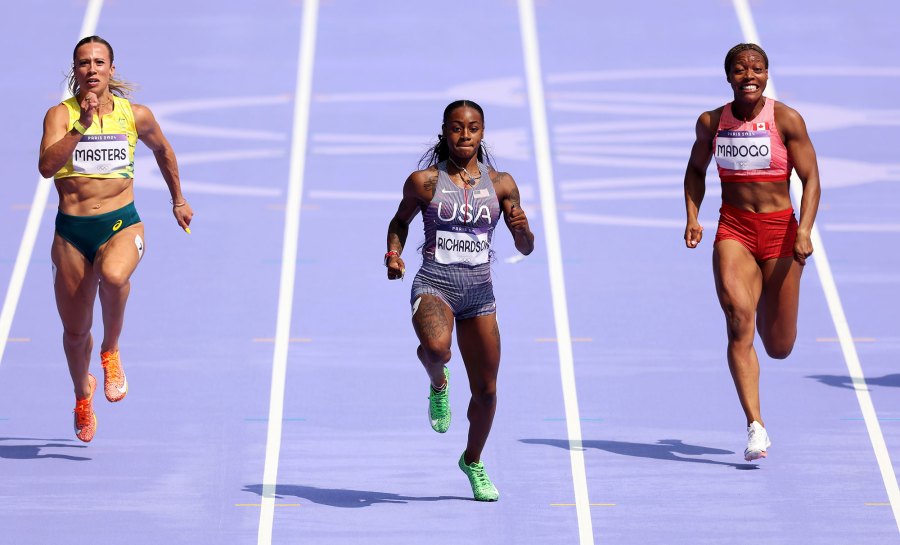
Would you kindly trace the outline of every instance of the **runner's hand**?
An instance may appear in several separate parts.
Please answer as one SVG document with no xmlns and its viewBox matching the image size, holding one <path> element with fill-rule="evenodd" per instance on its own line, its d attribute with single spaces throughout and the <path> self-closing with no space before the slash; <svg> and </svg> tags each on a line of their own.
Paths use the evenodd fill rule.
<svg viewBox="0 0 900 545">
<path fill-rule="evenodd" d="M 684 236 L 685 241 L 687 248 L 696 248 L 702 240 L 703 227 L 697 222 L 689 222 L 687 225 Z"/>
<path fill-rule="evenodd" d="M 92 125 L 94 116 L 99 110 L 99 100 L 94 92 L 88 92 L 80 103 L 81 113 L 79 120 L 82 126 L 86 128 Z"/>
<path fill-rule="evenodd" d="M 186 202 L 180 206 L 173 206 L 173 214 L 179 226 L 190 235 L 190 231 L 189 227 L 193 216 L 193 212 L 190 204 Z"/>
<path fill-rule="evenodd" d="M 523 210 L 515 204 L 513 204 L 508 217 L 509 221 L 509 226 L 513 231 L 520 232 L 529 232 L 529 227 L 528 220 Z"/>
<path fill-rule="evenodd" d="M 405 265 L 402 259 L 398 256 L 391 256 L 387 262 L 387 276 L 389 280 L 402 279 L 405 274 Z"/>
<path fill-rule="evenodd" d="M 794 259 L 802 265 L 806 265 L 806 260 L 813 252 L 813 248 L 809 234 L 798 231 L 796 237 L 793 250 Z"/>
</svg>

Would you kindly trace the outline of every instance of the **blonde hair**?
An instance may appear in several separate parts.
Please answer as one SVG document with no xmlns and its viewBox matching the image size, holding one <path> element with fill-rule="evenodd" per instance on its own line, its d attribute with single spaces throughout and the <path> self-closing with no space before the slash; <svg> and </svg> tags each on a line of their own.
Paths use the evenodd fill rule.
<svg viewBox="0 0 900 545">
<path fill-rule="evenodd" d="M 76 59 L 77 50 L 83 45 L 90 43 L 99 43 L 103 45 L 108 49 L 110 57 L 110 65 L 113 65 L 114 59 L 114 54 L 112 46 L 104 39 L 98 36 L 95 35 L 82 38 L 76 45 L 73 51 L 73 67 L 68 77 L 68 88 L 73 96 L 78 96 L 80 89 L 74 71 L 74 63 Z M 133 83 L 123 80 L 111 77 L 108 84 L 111 93 L 120 97 L 125 98 L 129 97 L 134 91 L 136 87 Z"/>
</svg>

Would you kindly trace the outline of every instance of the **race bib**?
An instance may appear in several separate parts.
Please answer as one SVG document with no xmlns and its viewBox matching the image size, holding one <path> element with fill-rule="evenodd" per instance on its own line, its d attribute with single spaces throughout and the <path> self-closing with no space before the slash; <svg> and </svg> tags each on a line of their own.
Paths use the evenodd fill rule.
<svg viewBox="0 0 900 545">
<path fill-rule="evenodd" d="M 458 264 L 462 263 L 472 265 L 488 263 L 489 259 L 490 246 L 487 233 L 475 233 L 467 231 L 451 231 L 437 229 L 436 234 L 435 261 L 444 264 Z"/>
<path fill-rule="evenodd" d="M 89 174 L 105 174 L 126 168 L 130 165 L 128 137 L 124 134 L 87 134 L 82 136 L 73 153 L 72 158 L 73 169 L 76 173 Z"/>
<path fill-rule="evenodd" d="M 771 138 L 768 131 L 744 131 L 722 130 L 717 133 L 715 152 L 715 157 L 718 166 L 724 169 L 733 170 L 750 170 L 769 169 L 771 162 Z"/>
</svg>

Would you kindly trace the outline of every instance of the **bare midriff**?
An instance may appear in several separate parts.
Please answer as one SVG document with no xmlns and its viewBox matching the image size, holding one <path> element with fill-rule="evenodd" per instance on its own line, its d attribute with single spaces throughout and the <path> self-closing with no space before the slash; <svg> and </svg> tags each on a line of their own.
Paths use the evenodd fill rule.
<svg viewBox="0 0 900 545">
<path fill-rule="evenodd" d="M 134 200 L 133 179 L 129 178 L 102 178 L 69 177 L 54 180 L 59 197 L 59 210 L 64 214 L 76 216 L 88 216 L 101 214 L 113 211 L 125 206 Z"/>
<path fill-rule="evenodd" d="M 775 212 L 792 208 L 788 180 L 772 182 L 721 183 L 723 203 L 728 204 L 734 207 L 756 213 L 764 213 Z"/>
</svg>

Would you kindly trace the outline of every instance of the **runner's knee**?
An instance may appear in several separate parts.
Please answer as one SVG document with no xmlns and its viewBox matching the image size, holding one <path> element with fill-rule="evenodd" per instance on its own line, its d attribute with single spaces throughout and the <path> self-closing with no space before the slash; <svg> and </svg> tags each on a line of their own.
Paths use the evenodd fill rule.
<svg viewBox="0 0 900 545">
<path fill-rule="evenodd" d="M 427 361 L 433 364 L 446 364 L 451 358 L 451 351 L 449 346 L 442 342 L 435 340 L 426 341 L 421 344 L 423 353 Z"/>
<path fill-rule="evenodd" d="M 78 345 L 88 341 L 90 338 L 90 324 L 85 325 L 87 326 L 79 327 L 64 326 L 63 337 L 64 343 L 71 345 Z"/>
<path fill-rule="evenodd" d="M 725 314 L 729 339 L 737 342 L 750 340 L 751 343 L 754 331 L 754 311 L 734 304 L 727 304 L 722 306 Z"/>
<path fill-rule="evenodd" d="M 131 274 L 131 268 L 123 264 L 112 264 L 108 265 L 104 264 L 99 273 L 101 284 L 105 285 L 112 288 L 122 288 L 128 285 Z"/>
<path fill-rule="evenodd" d="M 496 382 L 491 382 L 473 387 L 472 394 L 472 400 L 480 406 L 489 408 L 495 406 L 497 397 L 496 394 Z"/>
<path fill-rule="evenodd" d="M 774 359 L 785 359 L 790 355 L 794 346 L 796 336 L 795 334 L 792 338 L 763 339 L 763 343 L 768 356 Z"/>
</svg>

